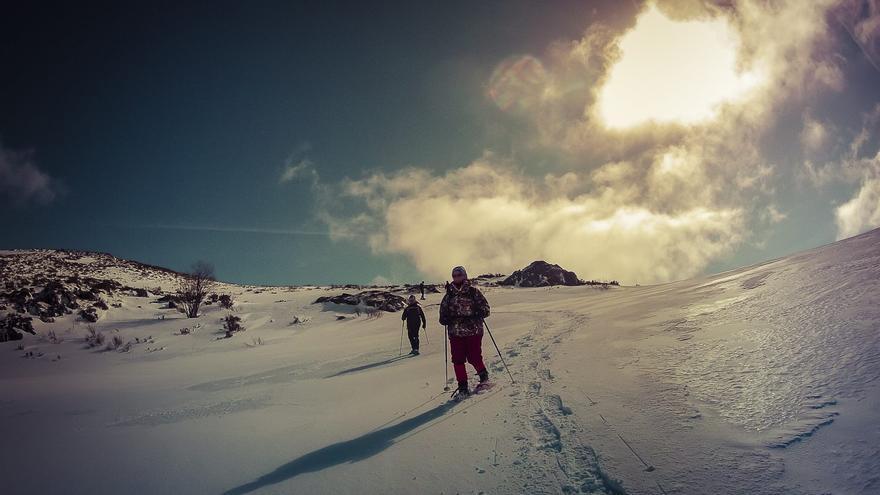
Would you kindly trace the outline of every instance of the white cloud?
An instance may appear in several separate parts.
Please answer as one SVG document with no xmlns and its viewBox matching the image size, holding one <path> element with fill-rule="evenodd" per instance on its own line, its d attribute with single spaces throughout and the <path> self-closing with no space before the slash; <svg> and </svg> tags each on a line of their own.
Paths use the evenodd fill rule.
<svg viewBox="0 0 880 495">
<path fill-rule="evenodd" d="M 819 120 L 809 115 L 804 116 L 803 128 L 800 135 L 800 140 L 806 152 L 815 153 L 821 151 L 827 144 L 829 140 L 830 134 L 828 127 Z"/>
<path fill-rule="evenodd" d="M 377 173 L 360 180 L 347 180 L 336 194 L 359 200 L 367 212 L 352 218 L 332 217 L 331 234 L 346 236 L 356 232 L 370 235 L 373 251 L 405 254 L 426 274 L 443 277 L 453 265 L 464 264 L 483 272 L 509 272 L 539 258 L 551 260 L 590 278 L 616 278 L 634 282 L 655 282 L 692 275 L 699 272 L 712 259 L 723 254 L 739 242 L 743 212 L 735 208 L 709 208 L 684 202 L 674 202 L 669 196 L 675 195 L 676 175 L 687 170 L 657 170 L 658 177 L 645 191 L 671 204 L 669 208 L 657 209 L 631 202 L 640 192 L 629 188 L 622 164 L 612 164 L 592 177 L 568 173 L 563 176 L 529 177 L 512 169 L 509 163 L 497 162 L 491 154 L 466 166 L 438 176 L 419 169 L 406 169 L 390 175 Z M 672 166 L 688 167 L 687 162 Z"/>
<path fill-rule="evenodd" d="M 14 152 L 0 146 L 0 197 L 6 197 L 12 204 L 20 206 L 29 203 L 47 204 L 53 201 L 59 193 L 59 185 L 56 180 L 37 167 L 30 152 Z"/>
<path fill-rule="evenodd" d="M 869 154 L 873 148 L 879 144 L 876 140 L 880 126 L 880 103 L 862 115 L 862 126 L 854 135 L 844 151 L 835 158 L 820 164 L 814 162 L 810 159 L 805 160 L 799 174 L 799 179 L 804 179 L 818 189 L 835 183 L 852 184 L 861 182 L 871 175 L 876 167 L 875 158 Z M 812 134 L 816 131 L 808 131 L 809 123 L 807 123 L 801 136 L 804 142 L 805 133 Z M 805 140 L 811 141 L 812 137 Z M 822 140 L 827 141 L 827 137 Z"/>
<path fill-rule="evenodd" d="M 780 107 L 846 85 L 838 59 L 832 57 L 826 15 L 832 1 L 775 1 L 742 0 L 720 7 L 697 2 L 657 2 L 659 11 L 679 23 L 727 26 L 731 43 L 722 43 L 731 74 L 760 74 L 760 82 L 710 99 L 699 119 L 641 119 L 610 129 L 599 115 L 598 104 L 614 70 L 626 57 L 623 34 L 594 22 L 580 40 L 554 42 L 543 55 L 517 55 L 499 63 L 487 84 L 487 95 L 500 110 L 525 123 L 530 132 L 517 141 L 510 156 L 519 157 L 518 151 L 548 150 L 562 162 L 550 174 L 515 159 L 489 153 L 465 166 L 440 173 L 414 167 L 391 173 L 376 172 L 325 187 L 321 215 L 335 239 L 365 236 L 372 251 L 407 255 L 424 273 L 443 277 L 453 265 L 465 263 L 482 272 L 508 272 L 540 257 L 558 263 L 586 278 L 616 278 L 628 282 L 659 282 L 694 275 L 748 239 L 753 240 L 757 233 L 787 218 L 776 204 L 774 181 L 779 178 L 775 165 L 763 156 L 760 143 L 774 127 Z M 802 135 L 803 146 L 817 149 L 828 142 L 830 127 L 818 121 Z M 692 70 L 664 74 L 662 84 L 687 88 L 696 79 Z M 666 87 L 645 85 L 640 88 L 647 100 L 664 97 Z M 334 208 L 346 202 L 357 213 L 349 216 Z"/>
<path fill-rule="evenodd" d="M 867 161 L 862 169 L 864 177 L 856 194 L 848 201 L 836 208 L 837 235 L 838 239 L 849 237 L 880 226 L 880 152 L 872 159 Z"/>
<path fill-rule="evenodd" d="M 309 177 L 315 182 L 318 178 L 318 174 L 312 161 L 304 158 L 295 163 L 287 163 L 281 173 L 279 179 L 279 183 L 286 183 L 298 178 Z"/>
</svg>

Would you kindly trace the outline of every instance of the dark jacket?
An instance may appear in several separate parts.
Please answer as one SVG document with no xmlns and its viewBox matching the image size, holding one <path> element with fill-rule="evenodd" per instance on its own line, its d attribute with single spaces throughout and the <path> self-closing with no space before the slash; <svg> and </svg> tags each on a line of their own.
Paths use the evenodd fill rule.
<svg viewBox="0 0 880 495">
<path fill-rule="evenodd" d="M 471 285 L 469 281 L 465 281 L 460 288 L 451 283 L 441 302 L 439 310 L 441 324 L 447 327 L 448 336 L 463 336 L 478 335 L 483 333 L 483 319 L 490 315 L 490 305 L 479 289 Z"/>
<path fill-rule="evenodd" d="M 422 308 L 418 303 L 414 303 L 408 305 L 403 311 L 401 319 L 406 321 L 408 329 L 418 329 L 419 325 L 426 327 L 426 319 Z"/>
</svg>

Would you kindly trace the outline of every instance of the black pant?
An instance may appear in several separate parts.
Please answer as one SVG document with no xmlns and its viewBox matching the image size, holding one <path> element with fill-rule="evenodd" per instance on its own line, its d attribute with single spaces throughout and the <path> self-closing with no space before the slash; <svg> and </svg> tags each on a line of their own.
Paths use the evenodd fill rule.
<svg viewBox="0 0 880 495">
<path fill-rule="evenodd" d="M 411 327 L 407 326 L 408 333 L 408 337 L 411 344 L 413 350 L 419 350 L 419 332 L 420 326 Z"/>
</svg>

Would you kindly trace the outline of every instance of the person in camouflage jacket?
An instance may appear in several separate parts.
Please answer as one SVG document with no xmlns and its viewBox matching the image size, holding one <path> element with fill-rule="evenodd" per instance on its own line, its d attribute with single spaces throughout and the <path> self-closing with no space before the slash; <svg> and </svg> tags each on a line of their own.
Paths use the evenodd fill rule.
<svg viewBox="0 0 880 495">
<path fill-rule="evenodd" d="M 468 281 L 465 269 L 458 265 L 452 272 L 453 282 L 449 285 L 446 293 L 441 302 L 439 310 L 439 322 L 446 327 L 451 349 L 452 361 L 459 387 L 459 393 L 468 394 L 469 392 L 465 362 L 470 363 L 476 370 L 482 383 L 488 380 L 488 372 L 482 358 L 481 344 L 483 333 L 483 319 L 489 316 L 490 306 L 482 292 Z"/>
</svg>

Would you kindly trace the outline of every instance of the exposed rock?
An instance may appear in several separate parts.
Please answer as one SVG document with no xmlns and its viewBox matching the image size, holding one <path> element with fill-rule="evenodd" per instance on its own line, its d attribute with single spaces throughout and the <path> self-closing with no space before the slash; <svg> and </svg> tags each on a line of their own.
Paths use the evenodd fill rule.
<svg viewBox="0 0 880 495">
<path fill-rule="evenodd" d="M 359 299 L 367 306 L 375 307 L 384 311 L 391 312 L 399 311 L 406 307 L 406 302 L 404 298 L 386 291 L 376 290 L 372 291 L 364 291 L 358 294 Z"/>
<path fill-rule="evenodd" d="M 174 294 L 167 294 L 158 298 L 155 302 L 162 303 L 167 303 L 167 308 L 172 309 L 177 308 L 177 306 L 180 301 L 180 297 Z"/>
<path fill-rule="evenodd" d="M 24 287 L 2 295 L 2 298 L 6 300 L 19 311 L 22 311 L 25 305 L 33 296 L 32 291 L 28 288 Z"/>
<path fill-rule="evenodd" d="M 14 313 L 8 313 L 0 319 L 0 342 L 20 340 L 24 337 L 20 332 L 26 332 L 35 335 L 31 317 L 24 316 Z"/>
<path fill-rule="evenodd" d="M 98 295 L 93 292 L 94 291 L 88 290 L 81 290 L 76 290 L 76 295 L 78 298 L 90 301 L 94 301 L 98 299 Z"/>
<path fill-rule="evenodd" d="M 502 285 L 526 287 L 540 287 L 556 285 L 583 285 L 574 272 L 565 270 L 558 265 L 539 260 L 533 262 L 523 269 L 514 272 L 500 283 Z"/>
<path fill-rule="evenodd" d="M 90 322 L 96 322 L 99 317 L 96 308 L 92 307 L 84 308 L 84 309 L 80 310 L 79 315 L 83 320 Z"/>
<path fill-rule="evenodd" d="M 373 307 L 388 312 L 395 312 L 403 309 L 406 305 L 405 299 L 388 291 L 374 290 L 368 290 L 355 294 L 351 294 L 345 293 L 334 296 L 323 296 L 316 299 L 313 303 L 330 303 L 352 305 L 356 306 L 360 305 Z"/>
</svg>

